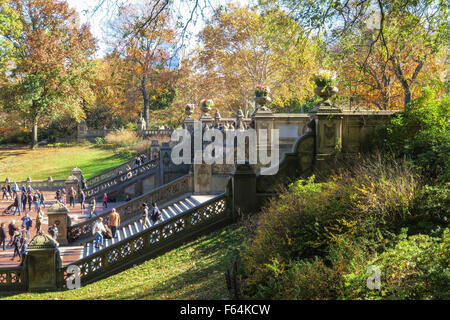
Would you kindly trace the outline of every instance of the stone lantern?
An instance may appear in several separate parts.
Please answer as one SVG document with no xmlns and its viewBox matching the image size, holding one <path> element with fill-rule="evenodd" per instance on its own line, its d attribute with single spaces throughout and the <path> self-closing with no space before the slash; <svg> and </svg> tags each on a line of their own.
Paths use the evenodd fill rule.
<svg viewBox="0 0 450 320">
<path fill-rule="evenodd" d="M 27 249 L 27 253 L 24 265 L 28 278 L 28 290 L 56 290 L 57 286 L 57 276 L 58 272 L 57 268 L 61 266 L 61 260 L 58 248 L 58 243 L 47 234 L 41 234 L 34 237 L 29 244 Z"/>
<path fill-rule="evenodd" d="M 58 229 L 58 234 L 57 241 L 62 244 L 68 244 L 67 235 L 67 230 L 70 224 L 70 219 L 68 215 L 69 212 L 68 208 L 61 203 L 57 202 L 49 208 L 47 213 L 48 217 L 48 223 L 49 227 L 55 224 Z"/>
</svg>

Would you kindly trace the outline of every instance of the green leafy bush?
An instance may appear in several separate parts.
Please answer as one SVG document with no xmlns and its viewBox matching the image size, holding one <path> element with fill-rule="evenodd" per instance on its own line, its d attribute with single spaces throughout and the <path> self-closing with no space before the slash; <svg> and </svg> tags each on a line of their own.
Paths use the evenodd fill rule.
<svg viewBox="0 0 450 320">
<path fill-rule="evenodd" d="M 441 239 L 423 235 L 417 235 L 407 238 L 405 232 L 401 234 L 400 239 L 394 247 L 384 252 L 378 257 L 359 265 L 354 272 L 344 275 L 345 283 L 345 288 L 340 298 L 347 299 L 443 299 L 450 299 L 450 229 L 446 228 Z M 380 282 L 381 286 L 380 290 L 370 290 L 366 284 L 368 275 L 366 271 L 370 265 L 379 267 L 381 273 Z"/>
</svg>

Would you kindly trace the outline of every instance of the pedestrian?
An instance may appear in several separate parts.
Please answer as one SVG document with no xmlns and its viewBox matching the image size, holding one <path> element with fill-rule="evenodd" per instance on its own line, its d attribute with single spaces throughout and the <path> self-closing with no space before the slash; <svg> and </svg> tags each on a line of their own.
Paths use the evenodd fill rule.
<svg viewBox="0 0 450 320">
<path fill-rule="evenodd" d="M 8 232 L 10 236 L 10 240 L 8 244 L 8 245 L 12 245 L 14 237 L 15 232 L 19 230 L 15 224 L 16 221 L 14 220 L 12 220 L 8 226 Z"/>
<path fill-rule="evenodd" d="M 69 190 L 68 194 L 69 198 L 69 205 L 73 207 L 75 206 L 75 191 L 73 187 L 72 186 Z"/>
<path fill-rule="evenodd" d="M 34 193 L 33 198 L 33 202 L 35 207 L 35 211 L 37 212 L 39 211 L 40 203 L 40 197 L 39 190 L 38 190 Z"/>
<path fill-rule="evenodd" d="M 44 212 L 43 212 L 42 208 L 39 208 L 39 210 L 37 214 L 36 221 L 36 234 L 41 234 L 41 228 L 42 220 L 44 216 Z"/>
<path fill-rule="evenodd" d="M 113 207 L 112 212 L 109 217 L 109 225 L 111 230 L 112 236 L 113 239 L 114 237 L 115 239 L 117 230 L 120 225 L 120 215 L 117 213 L 115 207 L 114 209 Z"/>
<path fill-rule="evenodd" d="M 150 226 L 148 218 L 149 210 L 148 205 L 145 203 L 142 204 L 144 213 L 142 218 L 141 223 L 143 227 L 143 230 L 147 225 L 148 227 Z"/>
<path fill-rule="evenodd" d="M 13 237 L 12 244 L 14 248 L 13 257 L 10 259 L 13 260 L 17 256 L 21 257 L 20 256 L 20 248 L 22 240 L 20 239 L 23 237 L 21 233 L 22 232 L 20 232 L 16 230 L 14 233 Z"/>
<path fill-rule="evenodd" d="M 23 211 L 26 211 L 27 195 L 25 192 L 22 192 L 21 197 L 21 202 Z"/>
<path fill-rule="evenodd" d="M 152 211 L 151 218 L 154 223 L 161 220 L 162 219 L 160 210 L 159 209 L 157 206 L 156 202 L 155 202 L 153 203 L 152 204 Z"/>
<path fill-rule="evenodd" d="M 90 218 L 95 214 L 96 206 L 96 202 L 95 197 L 92 197 L 89 206 L 90 204 L 89 210 L 90 214 L 89 218 Z"/>
<path fill-rule="evenodd" d="M 106 231 L 103 225 L 103 219 L 100 217 L 95 223 L 93 227 L 93 231 L 92 232 L 95 237 L 95 247 L 98 248 L 99 248 L 100 244 L 102 247 L 104 243 L 103 232 L 107 232 Z"/>
<path fill-rule="evenodd" d="M 61 194 L 62 202 L 65 206 L 66 204 L 66 190 L 64 187 L 61 191 Z"/>
<path fill-rule="evenodd" d="M 104 193 L 103 200 L 103 207 L 107 208 L 107 204 L 108 198 L 106 193 Z"/>
<path fill-rule="evenodd" d="M 44 192 L 41 191 L 39 195 L 40 195 L 40 206 L 44 206 L 42 207 L 46 208 L 45 203 L 45 199 Z"/>
<path fill-rule="evenodd" d="M 28 213 L 25 213 L 25 215 L 22 219 L 22 226 L 26 235 L 27 239 L 30 239 L 30 231 L 29 231 L 32 226 L 32 221 L 31 217 L 29 217 Z"/>
<path fill-rule="evenodd" d="M 85 209 L 85 203 L 84 205 L 86 198 L 85 194 L 83 190 L 80 190 L 79 195 L 81 208 L 84 209 Z"/>
<path fill-rule="evenodd" d="M 81 183 L 82 185 L 82 189 L 85 190 L 87 189 L 87 180 L 86 179 L 82 179 Z"/>
<path fill-rule="evenodd" d="M 5 223 L 1 223 L 0 226 L 0 246 L 3 246 L 3 251 L 5 251 L 6 237 L 6 233 L 4 227 Z"/>
<path fill-rule="evenodd" d="M 61 202 L 61 191 L 62 190 L 58 189 L 57 188 L 56 195 L 55 197 L 58 202 Z"/>
<path fill-rule="evenodd" d="M 28 192 L 29 192 L 33 193 L 34 191 L 34 190 L 31 185 L 32 184 L 28 184 L 27 191 Z"/>
<path fill-rule="evenodd" d="M 2 186 L 2 193 L 3 191 L 2 199 L 3 201 L 6 197 L 6 200 L 9 200 L 9 195 L 8 195 L 6 186 Z"/>
<path fill-rule="evenodd" d="M 12 188 L 13 192 L 17 192 L 15 193 L 19 192 L 19 188 L 16 182 L 14 182 L 13 189 Z"/>
<path fill-rule="evenodd" d="M 10 184 L 6 184 L 8 185 L 6 186 L 8 195 L 12 198 L 13 193 L 12 190 L 11 186 Z"/>
<path fill-rule="evenodd" d="M 18 210 L 19 213 L 19 216 L 23 216 L 21 214 L 21 205 L 22 207 L 21 199 L 18 194 L 19 193 L 15 193 L 15 198 L 14 202 L 15 210 L 13 214 L 14 216 Z"/>
<path fill-rule="evenodd" d="M 27 199 L 28 207 L 28 211 L 31 211 L 32 209 L 33 196 L 31 192 L 27 192 Z"/>
</svg>

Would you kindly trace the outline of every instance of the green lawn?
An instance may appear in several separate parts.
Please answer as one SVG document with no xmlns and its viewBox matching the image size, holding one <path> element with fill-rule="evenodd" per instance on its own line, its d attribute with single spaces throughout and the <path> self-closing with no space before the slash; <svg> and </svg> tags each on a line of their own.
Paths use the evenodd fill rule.
<svg viewBox="0 0 450 320">
<path fill-rule="evenodd" d="M 26 293 L 3 297 L 2 299 L 12 299 L 17 300 L 30 299 L 63 300 L 68 299 L 87 300 L 110 299 L 143 299 L 155 300 L 162 299 L 179 300 L 205 299 L 221 300 L 230 298 L 227 291 L 224 273 L 233 261 L 240 247 L 249 236 L 246 228 L 235 225 L 226 228 L 195 240 L 154 259 L 148 261 L 140 265 L 100 281 L 75 290 L 44 293 Z"/>
<path fill-rule="evenodd" d="M 94 176 L 109 168 L 114 167 L 126 161 L 127 159 L 120 158 L 114 155 L 113 151 L 98 148 L 91 146 L 73 146 L 71 147 L 49 148 L 40 148 L 35 150 L 31 150 L 27 147 L 13 148 L 0 148 L 0 180 L 4 181 L 8 177 L 13 181 L 25 181 L 29 175 L 34 180 L 47 180 L 50 175 L 55 180 L 63 180 L 67 178 L 74 167 L 78 167 L 83 171 L 83 175 L 87 178 Z"/>
</svg>

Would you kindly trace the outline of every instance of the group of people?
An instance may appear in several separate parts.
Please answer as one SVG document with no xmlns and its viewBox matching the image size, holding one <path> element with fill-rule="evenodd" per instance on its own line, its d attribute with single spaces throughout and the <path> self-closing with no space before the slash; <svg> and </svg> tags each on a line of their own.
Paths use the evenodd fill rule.
<svg viewBox="0 0 450 320">
<path fill-rule="evenodd" d="M 146 163 L 147 161 L 147 156 L 144 154 L 139 155 L 141 156 L 137 156 L 136 155 L 135 160 L 134 168 L 136 168 Z"/>
<path fill-rule="evenodd" d="M 120 216 L 114 208 L 108 218 L 108 219 L 105 223 L 102 217 L 101 217 L 95 222 L 92 228 L 92 233 L 95 238 L 95 247 L 98 248 L 104 245 L 104 239 L 116 238 L 117 232 L 120 225 Z M 161 213 L 156 203 L 152 203 L 152 210 L 150 214 L 148 205 L 145 202 L 143 205 L 143 215 L 141 221 L 143 228 L 149 227 L 148 220 L 149 212 L 151 220 L 155 223 L 162 219 Z"/>
<path fill-rule="evenodd" d="M 4 211 L 4 214 L 9 214 L 16 215 L 17 211 L 21 217 L 23 212 L 21 211 L 26 212 L 28 207 L 28 210 L 30 213 L 33 209 L 33 203 L 34 205 L 34 209 L 37 213 L 42 205 L 45 209 L 45 198 L 44 193 L 38 190 L 34 190 L 30 184 L 26 188 L 24 184 L 20 190 L 18 186 L 15 182 L 12 188 L 10 184 L 2 187 L 3 197 L 2 195 L 2 200 L 6 198 L 6 200 L 14 200 L 12 204 L 7 207 Z M 12 210 L 13 206 L 15 208 L 13 212 Z"/>
</svg>

